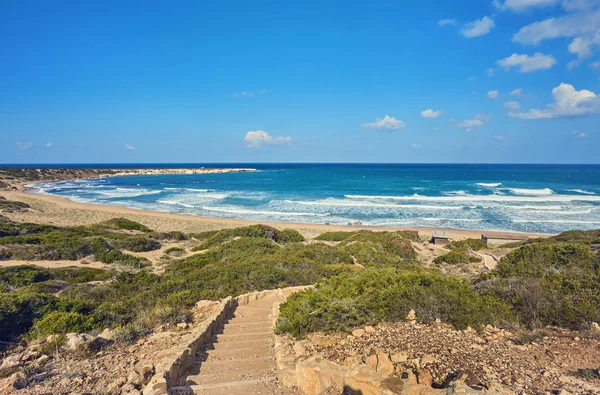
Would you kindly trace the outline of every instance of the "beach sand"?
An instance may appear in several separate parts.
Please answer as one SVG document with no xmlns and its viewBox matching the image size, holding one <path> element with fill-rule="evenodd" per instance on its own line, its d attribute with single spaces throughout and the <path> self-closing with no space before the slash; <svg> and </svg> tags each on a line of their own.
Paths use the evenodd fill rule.
<svg viewBox="0 0 600 395">
<path fill-rule="evenodd" d="M 355 226 L 329 225 L 323 224 L 255 221 L 215 218 L 141 210 L 123 207 L 92 204 L 76 203 L 62 197 L 35 194 L 19 191 L 0 191 L 0 194 L 8 199 L 25 202 L 31 206 L 31 210 L 24 212 L 10 213 L 5 215 L 14 221 L 65 226 L 84 225 L 96 223 L 116 217 L 123 217 L 143 224 L 156 231 L 163 232 L 175 230 L 190 233 L 244 226 L 259 223 L 270 225 L 279 229 L 286 228 L 295 229 L 308 238 L 313 238 L 324 232 L 331 231 L 350 231 L 363 229 L 376 230 L 418 230 L 421 236 L 431 237 L 433 230 L 448 230 L 454 239 L 480 238 L 482 233 L 489 235 L 525 235 L 516 233 L 434 228 L 394 228 Z M 536 237 L 548 235 L 526 234 L 525 236 Z"/>
</svg>

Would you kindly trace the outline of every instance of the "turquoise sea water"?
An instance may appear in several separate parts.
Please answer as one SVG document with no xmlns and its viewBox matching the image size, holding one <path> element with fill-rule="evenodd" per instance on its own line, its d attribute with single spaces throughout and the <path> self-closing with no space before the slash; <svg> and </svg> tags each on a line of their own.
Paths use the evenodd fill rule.
<svg viewBox="0 0 600 395">
<path fill-rule="evenodd" d="M 344 224 L 357 221 L 369 226 L 436 227 L 552 233 L 572 229 L 600 229 L 600 165 L 492 165 L 404 164 L 394 165 L 372 164 L 223 164 L 210 167 L 255 167 L 258 172 L 203 175 L 160 175 L 113 177 L 99 179 L 36 184 L 31 187 L 34 192 L 62 196 L 78 202 L 123 206 L 151 210 L 214 217 L 270 221 Z M 136 167 L 201 167 L 187 164 L 169 165 L 144 164 Z"/>
</svg>

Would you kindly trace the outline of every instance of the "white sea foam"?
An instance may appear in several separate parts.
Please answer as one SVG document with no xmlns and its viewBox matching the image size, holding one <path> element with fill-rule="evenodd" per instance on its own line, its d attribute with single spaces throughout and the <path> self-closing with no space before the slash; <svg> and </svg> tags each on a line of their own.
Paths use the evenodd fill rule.
<svg viewBox="0 0 600 395">
<path fill-rule="evenodd" d="M 365 201 L 326 200 L 314 201 L 304 201 L 284 200 L 284 203 L 306 205 L 340 207 L 366 207 L 389 208 L 402 208 L 411 209 L 434 210 L 460 210 L 464 208 L 461 206 L 424 205 L 394 204 L 390 204 L 376 203 Z"/>
<path fill-rule="evenodd" d="M 463 196 L 467 195 L 467 192 L 463 190 L 456 190 L 458 191 L 454 191 L 444 192 L 444 195 L 453 196 Z"/>
<path fill-rule="evenodd" d="M 157 203 L 172 205 L 180 206 L 188 208 L 201 208 L 201 206 L 197 206 L 190 204 L 184 203 L 180 201 L 164 199 L 160 199 L 162 200 L 157 200 Z"/>
<path fill-rule="evenodd" d="M 490 188 L 494 188 L 499 186 L 503 184 L 499 183 L 476 183 L 476 185 L 483 187 Z"/>
<path fill-rule="evenodd" d="M 499 206 L 499 207 L 512 209 L 517 210 L 524 210 L 543 211 L 556 211 L 561 210 L 562 206 L 544 206 L 540 205 L 536 206 L 528 205 L 524 205 L 520 206 Z"/>
<path fill-rule="evenodd" d="M 512 222 L 517 223 L 542 223 L 565 224 L 600 224 L 600 220 L 596 221 L 576 220 L 553 220 L 533 219 L 513 219 Z"/>
<path fill-rule="evenodd" d="M 164 190 L 184 191 L 196 192 L 200 192 L 205 193 L 205 192 L 209 192 L 212 190 L 206 189 L 187 188 L 186 188 L 166 187 L 165 186 Z"/>
<path fill-rule="evenodd" d="M 250 215 L 267 215 L 290 216 L 311 216 L 324 217 L 329 215 L 329 213 L 323 213 L 301 212 L 285 212 L 279 211 L 257 210 L 243 209 L 233 208 L 202 206 L 202 210 L 235 214 Z"/>
<path fill-rule="evenodd" d="M 574 211 L 572 211 L 546 210 L 548 211 L 542 210 L 531 210 L 530 213 L 550 214 L 563 215 L 578 215 L 589 214 L 593 211 L 590 209 L 586 210 Z"/>
<path fill-rule="evenodd" d="M 420 220 L 430 222 L 440 222 L 444 221 L 445 222 L 450 221 L 471 222 L 482 222 L 485 220 L 483 219 L 463 218 L 416 218 L 416 220 Z"/>
<path fill-rule="evenodd" d="M 495 195 L 477 195 L 455 196 L 424 196 L 416 194 L 410 196 L 381 196 L 359 195 L 344 195 L 349 199 L 372 200 L 386 200 L 409 201 L 444 202 L 507 202 L 561 202 L 584 201 L 600 201 L 600 196 L 561 195 L 556 194 L 549 196 L 517 196 Z"/>
<path fill-rule="evenodd" d="M 94 192 L 108 197 L 109 198 L 137 197 L 141 196 L 148 195 L 160 194 L 162 192 L 159 190 L 137 189 L 133 188 L 117 188 L 113 190 L 103 191 L 94 191 Z"/>
<path fill-rule="evenodd" d="M 554 195 L 554 191 L 553 190 L 549 188 L 537 189 L 515 188 L 504 188 L 514 194 L 518 195 L 533 196 L 547 196 Z"/>
<path fill-rule="evenodd" d="M 582 194 L 591 195 L 596 195 L 596 193 L 594 192 L 584 190 L 580 189 L 569 189 L 568 191 L 574 192 Z"/>
</svg>

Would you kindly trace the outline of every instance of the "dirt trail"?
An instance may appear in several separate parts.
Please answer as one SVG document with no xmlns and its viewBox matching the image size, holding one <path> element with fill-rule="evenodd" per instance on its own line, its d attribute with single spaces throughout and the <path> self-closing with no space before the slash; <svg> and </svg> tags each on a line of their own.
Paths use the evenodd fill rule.
<svg viewBox="0 0 600 395">
<path fill-rule="evenodd" d="M 290 395 L 298 393 L 291 389 L 280 388 L 277 384 L 273 344 L 274 340 L 273 330 L 274 326 L 272 314 L 274 302 L 282 302 L 286 299 L 281 296 L 273 295 L 238 307 L 216 336 L 208 349 L 200 351 L 197 355 L 197 368 L 187 377 L 185 385 L 169 389 L 171 394 L 223 395 L 284 394 Z"/>
</svg>

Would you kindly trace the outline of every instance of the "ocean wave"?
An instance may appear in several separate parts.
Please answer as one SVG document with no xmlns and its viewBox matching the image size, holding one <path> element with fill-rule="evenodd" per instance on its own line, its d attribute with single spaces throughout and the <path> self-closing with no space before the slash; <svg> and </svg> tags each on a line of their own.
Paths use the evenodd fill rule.
<svg viewBox="0 0 600 395">
<path fill-rule="evenodd" d="M 187 188 L 186 188 L 166 187 L 165 186 L 164 190 L 184 191 L 196 192 L 200 192 L 205 193 L 205 192 L 209 192 L 212 190 L 206 189 Z"/>
<path fill-rule="evenodd" d="M 159 194 L 163 191 L 157 190 L 140 189 L 122 188 L 115 188 L 117 189 L 106 191 L 89 191 L 91 192 L 106 196 L 110 198 L 137 197 L 147 195 Z"/>
<path fill-rule="evenodd" d="M 409 196 L 395 196 L 345 195 L 347 199 L 370 200 L 386 200 L 409 201 L 444 202 L 484 202 L 488 201 L 497 202 L 562 202 L 585 201 L 592 201 L 596 202 L 600 201 L 600 196 L 563 195 L 539 196 L 518 196 L 496 195 L 477 195 L 455 196 L 424 196 L 416 194 Z"/>
<path fill-rule="evenodd" d="M 545 196 L 554 195 L 555 193 L 552 189 L 548 188 L 538 189 L 516 188 L 503 188 L 508 191 L 509 191 L 514 194 L 518 195 L 533 196 Z"/>
<path fill-rule="evenodd" d="M 547 211 L 557 211 L 562 209 L 562 206 L 539 206 L 524 205 L 522 206 L 498 206 L 502 208 L 507 208 L 516 210 L 520 210 Z"/>
<path fill-rule="evenodd" d="M 596 195 L 596 193 L 594 192 L 584 190 L 580 189 L 568 189 L 568 191 L 574 192 L 587 195 Z"/>
<path fill-rule="evenodd" d="M 467 195 L 467 192 L 463 190 L 459 190 L 455 191 L 451 191 L 442 193 L 445 195 L 452 196 L 463 196 Z"/>
<path fill-rule="evenodd" d="M 485 221 L 482 219 L 462 218 L 415 218 L 415 220 L 419 220 L 431 222 L 442 222 L 442 221 L 446 222 L 450 221 L 471 222 L 481 222 Z"/>
<path fill-rule="evenodd" d="M 303 201 L 285 200 L 282 202 L 293 204 L 323 206 L 340 207 L 366 207 L 389 208 L 423 209 L 436 210 L 460 210 L 464 208 L 461 206 L 445 206 L 423 205 L 385 204 L 381 204 L 370 202 L 366 202 L 334 201 L 320 200 L 322 201 Z M 474 209 L 477 206 L 473 206 Z"/>
<path fill-rule="evenodd" d="M 541 223 L 564 224 L 600 224 L 600 220 L 596 221 L 576 220 L 553 220 L 533 219 L 513 219 L 512 222 L 515 223 Z"/>
<path fill-rule="evenodd" d="M 179 201 L 163 199 L 159 200 L 157 200 L 157 203 L 172 205 L 180 206 L 188 208 L 201 208 L 201 206 L 197 206 Z"/>
<path fill-rule="evenodd" d="M 549 214 L 564 215 L 576 215 L 589 214 L 593 211 L 590 209 L 587 210 L 573 211 L 545 210 L 530 210 L 531 213 Z"/>
<path fill-rule="evenodd" d="M 203 206 L 201 207 L 203 210 L 210 211 L 235 214 L 258 215 L 268 215 L 291 216 L 309 216 L 324 217 L 329 216 L 329 213 L 322 213 L 300 212 L 285 212 L 279 211 L 257 210 L 243 209 L 231 208 L 217 207 Z"/>
<path fill-rule="evenodd" d="M 501 183 L 476 183 L 477 187 L 478 186 L 489 188 L 493 188 L 498 187 L 502 185 Z"/>
</svg>

